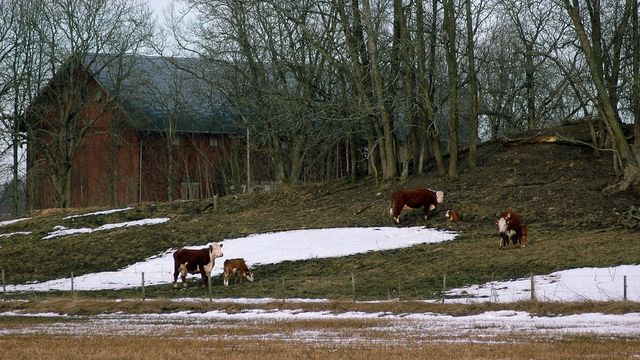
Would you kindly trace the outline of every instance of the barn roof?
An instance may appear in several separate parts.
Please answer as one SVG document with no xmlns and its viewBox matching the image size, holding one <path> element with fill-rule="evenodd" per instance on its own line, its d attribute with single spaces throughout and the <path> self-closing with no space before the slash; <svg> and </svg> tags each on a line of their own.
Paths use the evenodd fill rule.
<svg viewBox="0 0 640 360">
<path fill-rule="evenodd" d="M 182 133 L 232 134 L 237 132 L 234 122 L 234 113 L 228 104 L 218 91 L 213 90 L 210 85 L 202 79 L 202 62 L 195 58 L 167 58 L 155 56 L 127 55 L 120 57 L 93 54 L 88 67 L 93 76 L 110 95 L 116 98 L 128 115 L 128 121 L 138 130 L 152 132 L 171 130 Z"/>
</svg>

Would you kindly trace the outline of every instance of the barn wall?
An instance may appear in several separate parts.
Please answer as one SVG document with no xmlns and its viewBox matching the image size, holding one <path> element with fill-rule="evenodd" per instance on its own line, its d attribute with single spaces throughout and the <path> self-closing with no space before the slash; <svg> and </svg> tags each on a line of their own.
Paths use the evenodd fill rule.
<svg viewBox="0 0 640 360">
<path fill-rule="evenodd" d="M 87 119 L 97 119 L 93 127 L 87 132 L 73 161 L 72 170 L 72 191 L 70 207 L 119 206 L 146 201 L 166 201 L 172 199 L 183 199 L 209 197 L 220 192 L 216 178 L 216 168 L 230 143 L 230 138 L 217 135 L 193 135 L 179 136 L 179 140 L 170 147 L 172 154 L 169 162 L 167 139 L 160 133 L 147 134 L 143 136 L 124 121 L 125 115 L 115 103 L 106 101 L 108 97 L 94 80 L 90 85 L 87 94 L 90 103 L 80 111 Z M 55 191 L 50 174 L 51 170 L 43 156 L 38 151 L 38 146 L 46 146 L 46 141 L 42 144 L 33 143 L 28 147 L 29 189 L 30 208 L 37 209 L 56 207 Z M 115 185 L 115 197 L 113 201 L 109 185 L 112 180 Z M 115 170 L 110 172 L 110 164 L 115 164 Z M 172 175 L 168 176 L 170 163 L 172 167 Z M 56 118 L 52 114 L 48 116 L 52 121 Z"/>
<path fill-rule="evenodd" d="M 126 128 L 111 129 L 100 127 L 96 127 L 86 136 L 82 146 L 75 158 L 72 173 L 72 206 L 79 207 L 105 205 L 121 206 L 138 202 L 138 179 L 139 157 L 138 152 L 139 140 L 135 132 Z M 113 199 L 110 187 L 112 181 L 114 190 Z M 115 165 L 114 171 L 109 170 Z"/>
<path fill-rule="evenodd" d="M 221 192 L 218 186 L 216 169 L 229 146 L 231 140 L 227 137 L 204 135 L 182 135 L 172 142 L 158 133 L 146 136 L 142 141 L 142 195 L 143 201 L 167 201 L 173 199 L 189 199 L 210 197 Z"/>
</svg>

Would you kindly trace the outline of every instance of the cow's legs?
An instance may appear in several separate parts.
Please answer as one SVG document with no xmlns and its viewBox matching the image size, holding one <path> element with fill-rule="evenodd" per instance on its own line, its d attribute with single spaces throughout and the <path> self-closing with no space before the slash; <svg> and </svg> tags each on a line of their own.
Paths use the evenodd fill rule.
<svg viewBox="0 0 640 360">
<path fill-rule="evenodd" d="M 173 281 L 173 285 L 174 289 L 177 289 L 178 285 L 177 286 L 177 281 L 179 270 L 179 265 L 176 263 L 174 267 Z"/>
<path fill-rule="evenodd" d="M 185 288 L 187 287 L 186 278 L 188 273 L 187 266 L 188 263 L 186 261 L 185 263 L 180 265 L 180 269 L 182 282 L 183 288 Z"/>
<path fill-rule="evenodd" d="M 225 287 L 228 287 L 229 283 L 229 279 L 231 275 L 231 273 L 225 269 L 224 272 L 223 276 L 224 280 L 223 282 Z"/>
<path fill-rule="evenodd" d="M 202 281 L 201 287 L 204 288 L 206 287 L 208 278 L 206 270 L 205 270 L 204 266 L 200 268 L 200 272 Z"/>
</svg>

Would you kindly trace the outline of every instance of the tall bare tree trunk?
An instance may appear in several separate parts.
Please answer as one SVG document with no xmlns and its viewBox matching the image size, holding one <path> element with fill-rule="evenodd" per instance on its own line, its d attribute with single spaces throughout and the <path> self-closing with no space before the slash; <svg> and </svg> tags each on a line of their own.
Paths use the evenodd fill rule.
<svg viewBox="0 0 640 360">
<path fill-rule="evenodd" d="M 537 123 L 536 114 L 536 100 L 535 77 L 535 70 L 533 48 L 533 43 L 525 40 L 523 40 L 525 43 L 525 80 L 525 84 L 527 95 L 527 129 L 530 130 L 535 128 Z"/>
<path fill-rule="evenodd" d="M 633 76 L 633 91 L 632 91 L 634 102 L 633 101 L 634 109 L 634 148 L 636 156 L 640 156 L 640 28 L 639 30 L 640 25 L 638 15 L 638 11 L 640 11 L 640 4 L 636 3 L 635 7 L 632 11 L 633 43 L 633 70 L 632 68 Z"/>
<path fill-rule="evenodd" d="M 457 170 L 458 140 L 457 97 L 457 71 L 456 48 L 455 42 L 456 34 L 456 17 L 453 2 L 453 0 L 445 0 L 444 11 L 444 43 L 448 68 L 449 86 L 449 145 L 450 159 L 448 171 L 448 176 L 451 180 L 457 178 Z"/>
<path fill-rule="evenodd" d="M 562 0 L 574 26 L 583 52 L 587 61 L 596 90 L 599 110 L 605 124 L 615 151 L 621 162 L 623 176 L 621 181 L 608 189 L 610 191 L 623 191 L 634 185 L 640 184 L 640 161 L 627 141 L 617 120 L 616 106 L 610 102 L 612 98 L 608 92 L 601 60 L 601 51 L 596 46 L 600 39 L 595 38 L 592 45 L 589 40 L 581 18 L 577 0 L 573 0 L 573 5 L 567 0 Z M 634 0 L 626 0 L 625 13 L 628 14 L 618 27 L 617 32 L 623 32 L 630 15 L 630 11 L 637 8 Z M 591 14 L 599 13 L 599 2 L 594 9 L 590 9 Z M 599 18 L 594 20 L 599 22 Z M 618 47 L 614 44 L 614 48 Z"/>
<path fill-rule="evenodd" d="M 466 15 L 467 37 L 467 55 L 469 70 L 471 98 L 470 121 L 469 157 L 468 157 L 470 169 L 475 169 L 477 165 L 477 153 L 478 131 L 478 91 L 477 76 L 475 66 L 475 41 L 474 37 L 475 33 L 473 29 L 471 9 L 471 0 L 466 0 Z"/>
<path fill-rule="evenodd" d="M 421 144 L 421 155 L 423 158 L 426 154 L 426 144 L 430 143 L 437 169 L 439 175 L 443 176 L 446 172 L 439 141 L 434 121 L 432 96 L 433 93 L 431 88 L 432 84 L 435 61 L 430 61 L 430 72 L 427 74 L 426 42 L 424 36 L 425 34 L 423 0 L 416 0 L 416 17 L 417 77 L 417 87 L 419 103 L 419 112 L 423 122 L 422 127 L 426 137 L 420 136 L 423 141 Z M 435 32 L 438 32 L 433 22 L 432 34 L 429 59 L 433 57 L 435 52 Z M 421 158 L 418 172 L 423 172 L 423 167 L 424 162 Z M 434 5 L 434 12 L 432 16 L 435 20 L 437 7 L 435 5 L 436 1 L 433 1 Z"/>
<path fill-rule="evenodd" d="M 367 49 L 369 57 L 369 66 L 373 92 L 376 100 L 377 116 L 379 116 L 382 122 L 384 150 L 383 169 L 383 177 L 386 179 L 397 177 L 398 173 L 397 168 L 397 161 L 395 153 L 391 116 L 387 108 L 382 85 L 382 80 L 377 57 L 377 47 L 375 41 L 376 37 L 374 31 L 371 20 L 371 13 L 369 0 L 363 0 L 363 19 L 365 30 L 368 34 L 367 39 Z"/>
</svg>

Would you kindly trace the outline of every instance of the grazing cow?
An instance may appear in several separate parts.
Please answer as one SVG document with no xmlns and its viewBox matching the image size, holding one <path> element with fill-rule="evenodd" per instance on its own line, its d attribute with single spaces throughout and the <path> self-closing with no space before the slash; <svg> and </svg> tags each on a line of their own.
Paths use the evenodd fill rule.
<svg viewBox="0 0 640 360">
<path fill-rule="evenodd" d="M 183 287 L 186 287 L 186 279 L 187 273 L 195 274 L 199 272 L 201 274 L 202 282 L 202 287 L 206 286 L 208 277 L 211 273 L 214 263 L 216 257 L 223 257 L 222 244 L 214 243 L 207 248 L 197 249 L 186 249 L 182 248 L 175 251 L 173 255 L 174 261 L 174 279 L 173 284 L 175 289 L 178 287 L 177 282 L 178 274 L 180 273 Z"/>
<path fill-rule="evenodd" d="M 453 222 L 457 222 L 461 220 L 461 216 L 458 211 L 452 210 L 447 210 L 445 214 L 445 218 Z"/>
<path fill-rule="evenodd" d="M 444 198 L 445 193 L 442 191 L 436 191 L 429 189 L 413 189 L 409 190 L 404 190 L 394 191 L 391 196 L 391 203 L 390 214 L 398 225 L 400 222 L 400 213 L 406 208 L 412 208 L 417 209 L 423 207 L 424 217 L 425 221 L 427 221 L 429 211 L 434 209 L 437 205 L 442 203 Z"/>
<path fill-rule="evenodd" d="M 248 269 L 244 259 L 240 258 L 236 259 L 229 259 L 225 260 L 224 265 L 224 270 L 223 274 L 224 280 L 224 286 L 228 286 L 228 282 L 233 273 L 236 273 L 236 283 L 239 279 L 241 286 L 242 284 L 242 279 L 245 278 L 252 283 L 254 279 L 252 271 Z"/>
<path fill-rule="evenodd" d="M 495 222 L 498 226 L 500 239 L 500 248 L 508 247 L 510 239 L 514 246 L 523 246 L 522 237 L 523 239 L 523 227 L 520 223 L 520 217 L 516 214 L 512 212 L 502 212 L 499 219 Z M 524 244 L 526 245 L 526 234 L 525 236 Z M 528 230 L 525 224 L 524 231 Z"/>
</svg>

